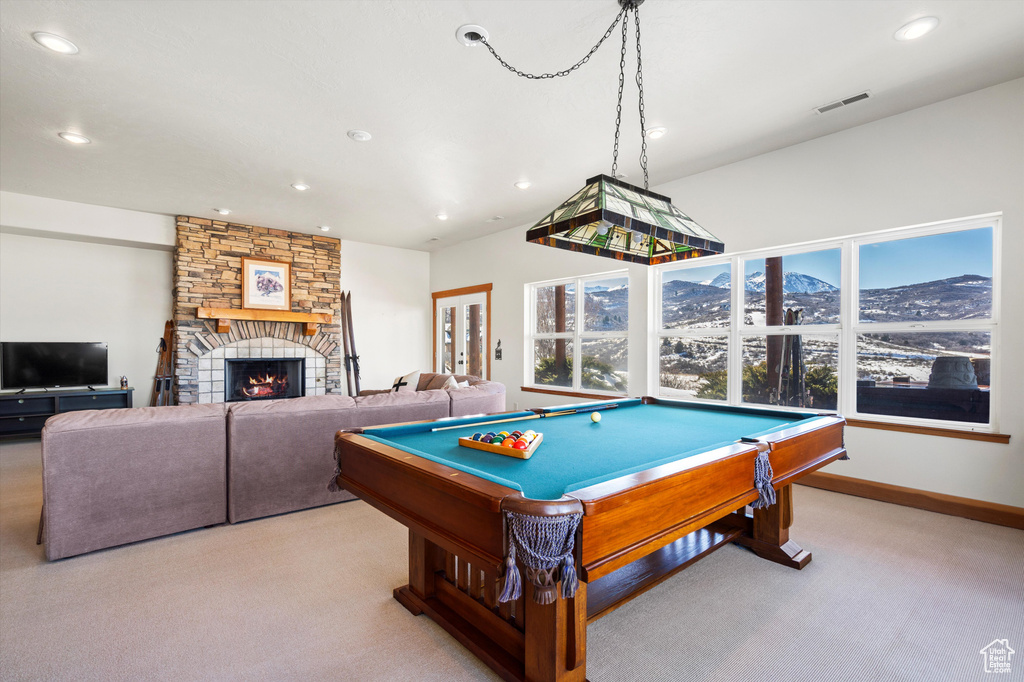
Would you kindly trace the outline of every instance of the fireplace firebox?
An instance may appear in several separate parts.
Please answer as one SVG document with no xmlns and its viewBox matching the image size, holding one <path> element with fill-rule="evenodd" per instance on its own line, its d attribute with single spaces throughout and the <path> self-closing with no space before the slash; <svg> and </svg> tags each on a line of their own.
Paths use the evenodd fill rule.
<svg viewBox="0 0 1024 682">
<path fill-rule="evenodd" d="M 250 359 L 225 359 L 225 402 L 291 398 L 304 396 L 305 360 L 301 358 L 252 358 Z"/>
</svg>

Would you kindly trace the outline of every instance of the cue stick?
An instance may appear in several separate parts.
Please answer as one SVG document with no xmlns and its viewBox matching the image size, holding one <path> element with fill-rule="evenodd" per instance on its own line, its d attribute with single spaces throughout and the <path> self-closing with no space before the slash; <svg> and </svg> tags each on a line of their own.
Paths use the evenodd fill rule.
<svg viewBox="0 0 1024 682">
<path fill-rule="evenodd" d="M 432 432 L 461 428 L 469 428 L 513 421 L 536 419 L 544 415 L 536 414 L 489 421 L 441 427 L 431 428 Z"/>
<path fill-rule="evenodd" d="M 601 405 L 590 407 L 586 407 L 547 413 L 542 413 L 518 417 L 466 424 L 432 428 L 431 432 L 441 431 L 460 428 L 469 428 L 513 421 L 528 420 L 549 417 L 590 412 L 618 408 L 617 404 L 610 405 Z"/>
<path fill-rule="evenodd" d="M 598 405 L 591 407 L 585 407 L 555 412 L 544 413 L 539 416 L 543 417 L 549 417 L 573 414 L 579 414 L 618 408 L 618 404 L 612 404 L 610 405 Z"/>
</svg>

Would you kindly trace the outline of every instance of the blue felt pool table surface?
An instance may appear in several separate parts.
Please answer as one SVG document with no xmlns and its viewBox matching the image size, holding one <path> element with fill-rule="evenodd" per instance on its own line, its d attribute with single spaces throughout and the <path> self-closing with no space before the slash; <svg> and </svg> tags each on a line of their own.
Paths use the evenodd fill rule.
<svg viewBox="0 0 1024 682">
<path fill-rule="evenodd" d="M 438 430 L 433 428 L 457 425 L 461 420 L 366 429 L 364 435 L 374 440 L 521 491 L 525 497 L 544 500 L 556 499 L 566 493 L 734 443 L 743 437 L 760 437 L 817 416 L 809 413 L 722 407 L 677 403 L 644 404 L 638 399 L 616 401 L 616 408 L 601 410 L 602 419 L 595 424 L 589 412 L 532 419 L 525 419 L 533 413 L 525 412 L 462 419 L 467 427 Z M 460 446 L 457 439 L 479 432 L 524 430 L 531 429 L 543 434 L 543 441 L 530 459 L 526 460 Z M 518 417 L 524 418 L 485 426 L 480 422 Z M 589 408 L 592 404 L 550 409 Z"/>
</svg>

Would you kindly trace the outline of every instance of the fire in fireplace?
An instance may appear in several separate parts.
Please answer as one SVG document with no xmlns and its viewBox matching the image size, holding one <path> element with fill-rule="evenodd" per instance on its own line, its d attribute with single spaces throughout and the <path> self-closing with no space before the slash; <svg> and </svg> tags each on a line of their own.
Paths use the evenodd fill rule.
<svg viewBox="0 0 1024 682">
<path fill-rule="evenodd" d="M 263 358 L 261 359 L 226 359 L 225 364 L 225 402 L 290 398 L 304 396 L 305 360 L 301 358 Z"/>
</svg>

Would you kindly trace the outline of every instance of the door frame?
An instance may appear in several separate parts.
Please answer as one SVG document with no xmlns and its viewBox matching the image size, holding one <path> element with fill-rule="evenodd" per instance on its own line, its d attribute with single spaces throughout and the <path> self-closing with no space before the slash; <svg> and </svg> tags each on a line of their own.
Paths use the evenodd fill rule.
<svg viewBox="0 0 1024 682">
<path fill-rule="evenodd" d="M 482 379 L 491 380 L 491 292 L 493 287 L 492 283 L 478 285 L 441 291 L 431 292 L 433 325 L 432 334 L 432 369 L 436 369 L 438 365 L 438 342 L 439 332 L 438 328 L 437 303 L 438 299 L 481 293 L 486 293 L 486 356 L 483 360 L 486 370 L 486 376 Z"/>
</svg>

